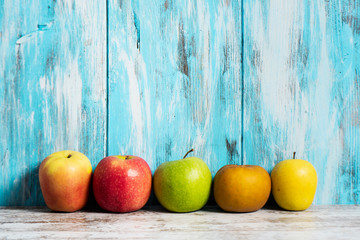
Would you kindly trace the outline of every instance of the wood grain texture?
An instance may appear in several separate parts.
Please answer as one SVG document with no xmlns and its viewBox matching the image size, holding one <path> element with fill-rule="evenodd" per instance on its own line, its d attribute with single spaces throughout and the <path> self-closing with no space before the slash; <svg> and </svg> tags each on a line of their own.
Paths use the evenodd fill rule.
<svg viewBox="0 0 360 240">
<path fill-rule="evenodd" d="M 296 150 L 298 158 L 307 159 L 314 165 L 318 173 L 318 188 L 314 204 L 359 203 L 360 197 L 359 175 L 360 151 L 359 145 L 360 123 L 359 107 L 360 99 L 360 17 L 360 1 L 245 1 L 244 6 L 244 120 L 244 163 L 263 165 L 270 171 L 275 164 L 281 160 L 292 158 L 292 153 Z"/>
<path fill-rule="evenodd" d="M 235 213 L 226 213 L 215 207 L 208 207 L 196 212 L 181 214 L 168 212 L 159 206 L 124 214 L 111 214 L 103 212 L 89 212 L 83 211 L 72 213 L 55 213 L 43 208 L 0 208 L 0 239 L 69 239 L 164 239 L 259 239 L 327 239 L 331 240 L 346 239 L 358 239 L 360 232 L 360 207 L 354 205 L 340 206 L 314 206 L 305 211 L 295 212 L 267 209 L 263 209 L 256 212 L 243 214 Z"/>
<path fill-rule="evenodd" d="M 195 149 L 194 155 L 202 158 L 209 166 L 213 176 L 225 164 L 255 164 L 265 167 L 269 172 L 278 161 L 292 157 L 295 150 L 298 158 L 307 159 L 315 165 L 319 179 L 315 204 L 358 204 L 360 199 L 360 20 L 360 0 L 317 1 L 215 0 L 186 1 L 174 0 L 126 0 L 90 1 L 62 0 L 0 1 L 0 205 L 38 205 L 44 203 L 39 188 L 37 172 L 41 160 L 52 152 L 65 149 L 79 150 L 89 157 L 94 167 L 106 155 L 131 154 L 143 157 L 149 164 L 153 172 L 162 162 L 179 159 L 191 148 Z"/>
<path fill-rule="evenodd" d="M 105 155 L 106 111 L 106 3 L 102 1 L 67 1 L 0 1 L 0 75 L 0 167 L 1 171 L 0 184 L 0 205 L 35 205 L 44 204 L 38 181 L 38 167 L 43 158 L 55 151 L 68 149 L 81 151 L 88 156 L 94 165 Z"/>
<path fill-rule="evenodd" d="M 241 1 L 109 1 L 109 10 L 109 139 L 108 143 L 109 155 L 120 154 L 132 154 L 142 156 L 149 164 L 153 171 L 163 162 L 182 158 L 189 149 L 195 148 L 194 155 L 203 158 L 210 168 L 213 174 L 226 163 L 241 163 L 241 115 L 242 111 L 241 100 Z"/>
</svg>

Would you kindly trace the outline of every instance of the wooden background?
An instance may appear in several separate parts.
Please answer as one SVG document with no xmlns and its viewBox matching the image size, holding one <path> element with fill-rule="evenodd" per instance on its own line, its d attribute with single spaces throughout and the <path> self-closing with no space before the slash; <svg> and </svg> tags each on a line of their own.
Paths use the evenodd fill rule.
<svg viewBox="0 0 360 240">
<path fill-rule="evenodd" d="M 88 156 L 94 167 L 105 155 L 126 154 L 140 155 L 148 162 L 153 172 L 161 162 L 179 159 L 191 148 L 195 148 L 195 155 L 207 162 L 213 175 L 225 164 L 255 164 L 265 167 L 269 172 L 278 161 L 290 158 L 295 150 L 298 158 L 307 159 L 315 166 L 319 178 L 315 204 L 359 204 L 360 197 L 360 0 L 281 1 L 239 0 L 118 0 L 98 1 L 54 0 L 12 1 L 0 0 L 0 205 L 44 205 L 38 181 L 38 167 L 43 158 L 55 151 L 70 149 L 81 151 Z"/>
</svg>

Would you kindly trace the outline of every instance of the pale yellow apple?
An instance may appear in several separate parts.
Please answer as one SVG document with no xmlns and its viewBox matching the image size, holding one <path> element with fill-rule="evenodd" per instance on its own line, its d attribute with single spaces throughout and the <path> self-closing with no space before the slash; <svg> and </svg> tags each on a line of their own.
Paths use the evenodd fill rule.
<svg viewBox="0 0 360 240">
<path fill-rule="evenodd" d="M 272 193 L 277 204 L 282 208 L 288 210 L 293 210 L 297 211 L 306 209 L 312 204 L 315 194 L 317 186 L 317 174 L 315 169 L 313 165 L 309 162 L 305 160 L 299 159 L 290 159 L 279 162 L 274 168 L 271 173 L 272 189 Z"/>
</svg>

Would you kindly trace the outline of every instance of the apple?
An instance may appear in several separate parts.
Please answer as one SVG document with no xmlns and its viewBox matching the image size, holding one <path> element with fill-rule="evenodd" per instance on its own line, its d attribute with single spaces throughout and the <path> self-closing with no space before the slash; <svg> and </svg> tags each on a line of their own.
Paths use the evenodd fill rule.
<svg viewBox="0 0 360 240">
<path fill-rule="evenodd" d="M 147 202 L 150 196 L 152 181 L 152 176 L 150 168 L 146 161 L 140 157 L 128 155 L 120 156 L 109 156 L 102 159 L 95 169 L 93 179 L 93 191 L 96 201 L 102 209 L 112 212 L 132 212 L 141 209 Z"/>
<path fill-rule="evenodd" d="M 219 169 L 214 178 L 213 188 L 214 190 L 214 198 L 219 207 L 225 211 L 232 212 L 251 212 L 256 211 L 263 207 L 268 200 L 271 190 L 271 181 L 269 173 L 265 169 L 260 166 L 254 165 L 234 165 L 226 165 Z"/>
<path fill-rule="evenodd" d="M 309 162 L 305 160 L 299 159 L 295 159 L 295 152 L 294 154 L 293 159 L 284 160 L 276 164 L 272 171 L 271 175 L 272 183 L 272 193 L 277 204 L 282 208 L 287 210 L 291 210 L 298 211 L 307 209 L 312 203 L 314 198 L 317 186 L 317 174 L 315 169 L 313 165 Z"/>
<path fill-rule="evenodd" d="M 74 212 L 84 207 L 88 199 L 91 182 L 92 168 L 90 161 L 84 154 L 76 151 L 65 150 L 53 153 L 44 159 L 41 164 L 39 170 L 39 180 L 42 193 L 47 207 L 55 211 L 68 212 Z"/>
<path fill-rule="evenodd" d="M 199 158 L 195 157 L 185 157 L 194 150 L 192 149 L 185 155 L 183 159 L 172 161 L 162 163 L 156 170 L 154 174 L 154 192 L 156 197 L 162 206 L 168 210 L 174 212 L 192 212 L 201 209 L 207 202 L 210 194 L 212 177 L 209 169 L 205 162 Z"/>
</svg>

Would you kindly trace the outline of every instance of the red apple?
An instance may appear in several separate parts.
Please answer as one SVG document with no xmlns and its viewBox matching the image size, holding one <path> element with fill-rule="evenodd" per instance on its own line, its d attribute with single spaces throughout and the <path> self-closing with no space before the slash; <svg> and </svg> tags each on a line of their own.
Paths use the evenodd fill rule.
<svg viewBox="0 0 360 240">
<path fill-rule="evenodd" d="M 115 212 L 128 212 L 135 211 L 143 207 L 149 199 L 151 190 L 152 180 L 152 176 L 150 168 L 146 162 L 146 161 L 139 157 L 135 156 L 131 156 L 108 156 L 101 160 L 94 171 L 93 182 L 93 190 L 95 198 L 100 207 L 108 211 Z"/>
<path fill-rule="evenodd" d="M 39 169 L 39 179 L 40 185 L 45 202 L 48 207 L 49 208 L 55 211 L 69 212 L 73 212 L 83 208 L 87 201 L 90 188 L 92 171 L 92 167 L 88 158 L 82 153 L 74 151 L 60 151 L 52 154 L 45 158 L 42 162 Z"/>
</svg>

